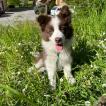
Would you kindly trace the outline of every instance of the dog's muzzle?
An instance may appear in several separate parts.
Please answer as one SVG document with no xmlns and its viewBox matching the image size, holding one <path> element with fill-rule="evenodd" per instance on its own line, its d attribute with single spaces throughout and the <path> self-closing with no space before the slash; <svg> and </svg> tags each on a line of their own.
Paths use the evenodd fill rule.
<svg viewBox="0 0 106 106">
<path fill-rule="evenodd" d="M 63 49 L 63 39 L 61 37 L 57 37 L 55 38 L 56 46 L 56 50 L 58 53 L 62 51 Z"/>
</svg>

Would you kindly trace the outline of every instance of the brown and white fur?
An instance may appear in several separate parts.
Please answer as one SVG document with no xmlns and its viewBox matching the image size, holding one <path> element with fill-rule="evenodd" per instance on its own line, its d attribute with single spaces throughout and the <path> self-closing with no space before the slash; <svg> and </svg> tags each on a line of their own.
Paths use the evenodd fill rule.
<svg viewBox="0 0 106 106">
<path fill-rule="evenodd" d="M 50 80 L 50 84 L 52 87 L 52 89 L 55 89 L 56 87 L 56 73 L 57 67 L 56 63 L 58 59 L 58 62 L 59 66 L 63 67 L 65 77 L 68 81 L 69 83 L 74 84 L 76 81 L 71 73 L 72 69 L 71 68 L 72 59 L 71 52 L 71 45 L 73 34 L 73 29 L 71 23 L 71 13 L 68 7 L 69 6 L 63 6 L 60 12 L 57 16 L 51 17 L 53 16 L 44 15 L 40 15 L 37 19 L 38 22 L 40 26 L 42 32 L 41 36 L 42 40 L 42 46 L 44 50 L 44 51 L 38 61 L 35 66 L 39 69 L 40 68 L 45 67 L 47 71 L 49 80 Z M 58 53 L 56 49 L 56 45 L 58 45 L 58 44 L 63 47 L 59 54 L 59 60 L 57 55 Z"/>
</svg>

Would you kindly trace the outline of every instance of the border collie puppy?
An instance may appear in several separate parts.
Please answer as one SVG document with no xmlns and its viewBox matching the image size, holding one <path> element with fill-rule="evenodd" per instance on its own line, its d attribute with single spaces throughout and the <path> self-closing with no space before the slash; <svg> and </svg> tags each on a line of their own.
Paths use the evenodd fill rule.
<svg viewBox="0 0 106 106">
<path fill-rule="evenodd" d="M 64 71 L 65 78 L 67 79 L 69 83 L 74 84 L 76 81 L 71 73 L 71 65 L 72 61 L 71 52 L 71 45 L 73 34 L 73 29 L 71 23 L 71 13 L 68 6 L 63 6 L 60 11 L 60 13 L 56 16 L 53 17 L 48 15 L 42 15 L 38 16 L 37 20 L 40 26 L 42 32 L 41 36 L 42 40 L 43 52 L 40 56 L 39 59 L 35 65 L 35 67 L 39 69 L 43 67 L 45 67 L 48 74 L 48 79 L 49 77 L 50 84 L 52 87 L 52 89 L 55 89 L 56 87 L 56 71 L 58 67 L 56 66 L 62 67 Z"/>
</svg>

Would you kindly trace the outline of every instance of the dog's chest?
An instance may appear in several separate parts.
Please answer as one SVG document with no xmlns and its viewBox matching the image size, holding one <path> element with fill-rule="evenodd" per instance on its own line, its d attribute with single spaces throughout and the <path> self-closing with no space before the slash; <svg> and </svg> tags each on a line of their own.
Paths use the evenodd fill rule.
<svg viewBox="0 0 106 106">
<path fill-rule="evenodd" d="M 61 68 L 65 66 L 63 65 L 70 64 L 71 64 L 72 58 L 71 60 L 71 56 L 70 53 L 71 55 L 71 50 L 69 49 L 69 45 L 64 45 L 64 46 L 63 50 L 59 53 L 57 53 L 55 49 L 55 45 L 52 44 L 54 43 L 48 42 L 42 42 L 42 45 L 44 49 L 46 56 L 45 60 L 47 64 L 47 65 L 51 66 L 50 65 L 55 63 L 56 67 L 60 69 Z"/>
<path fill-rule="evenodd" d="M 71 58 L 70 53 L 67 49 L 63 49 L 63 50 L 57 57 L 58 62 L 57 62 L 60 67 L 64 66 L 66 64 L 71 62 Z"/>
<path fill-rule="evenodd" d="M 63 51 L 59 53 L 53 52 L 51 51 L 47 52 L 46 50 L 46 57 L 47 55 L 45 62 L 47 59 L 48 63 L 48 64 L 52 64 L 53 61 L 55 63 L 57 68 L 60 69 L 61 69 L 65 66 L 64 65 L 71 62 L 70 52 L 68 50 L 64 49 L 63 50 Z"/>
</svg>

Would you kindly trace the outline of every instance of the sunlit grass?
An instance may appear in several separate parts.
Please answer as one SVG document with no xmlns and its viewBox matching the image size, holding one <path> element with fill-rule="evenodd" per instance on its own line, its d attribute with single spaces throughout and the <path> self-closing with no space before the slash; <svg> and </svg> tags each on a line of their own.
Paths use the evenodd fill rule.
<svg viewBox="0 0 106 106">
<path fill-rule="evenodd" d="M 57 82 L 58 82 L 56 90 L 52 92 L 50 88 L 49 87 L 48 81 L 47 74 L 42 75 L 38 73 L 36 73 L 36 69 L 32 71 L 34 72 L 29 73 L 28 68 L 31 67 L 35 60 L 35 58 L 32 54 L 42 49 L 41 47 L 40 40 L 40 32 L 37 24 L 28 22 L 24 23 L 20 23 L 17 25 L 13 27 L 5 27 L 1 26 L 0 29 L 0 106 L 51 106 L 49 105 L 58 106 L 77 106 L 79 105 L 84 106 L 85 102 L 86 101 L 90 101 L 92 106 L 97 101 L 98 97 L 106 93 L 106 30 L 105 32 L 106 26 L 106 11 L 105 7 L 101 13 L 97 13 L 96 8 L 92 9 L 87 9 L 88 7 L 84 10 L 84 9 L 74 4 L 76 6 L 75 11 L 76 12 L 73 16 L 74 35 L 73 48 L 73 56 L 74 58 L 72 70 L 75 77 L 77 81 L 76 85 L 72 86 L 67 83 L 63 76 L 60 79 L 60 81 L 58 77 Z"/>
</svg>

